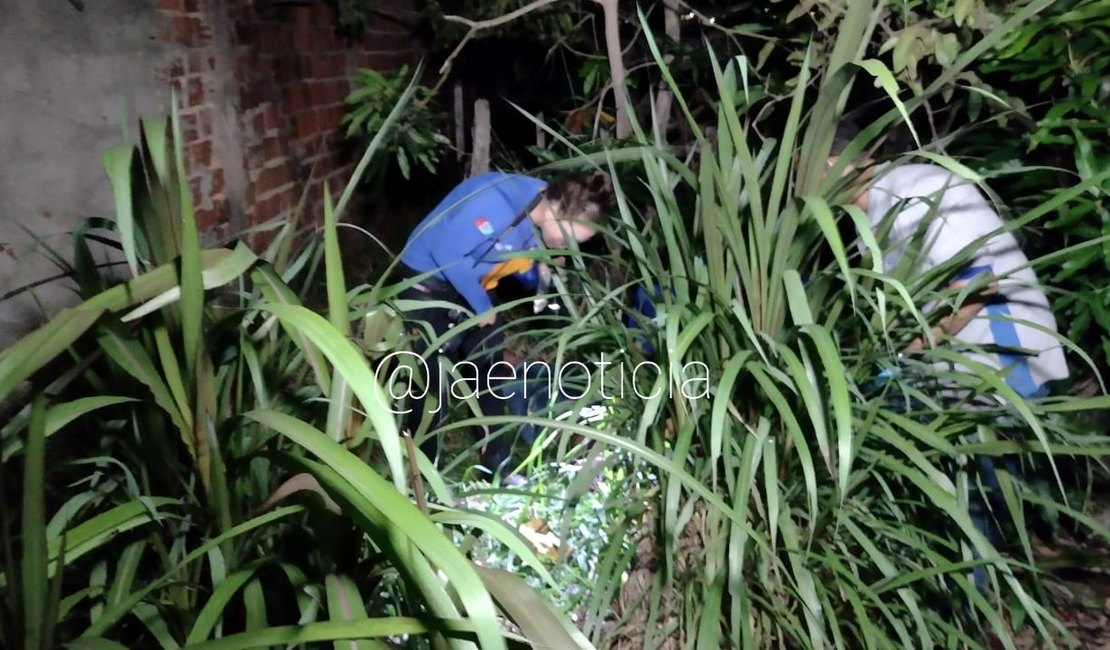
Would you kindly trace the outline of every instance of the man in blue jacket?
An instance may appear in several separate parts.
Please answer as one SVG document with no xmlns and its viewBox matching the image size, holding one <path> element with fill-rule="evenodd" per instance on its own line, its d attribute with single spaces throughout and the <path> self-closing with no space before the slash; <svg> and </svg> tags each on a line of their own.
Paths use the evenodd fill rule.
<svg viewBox="0 0 1110 650">
<path fill-rule="evenodd" d="M 422 279 L 400 295 L 401 299 L 457 304 L 460 308 L 431 305 L 408 311 L 408 319 L 427 322 L 438 338 L 470 316 L 462 310 L 466 309 L 481 317 L 480 326 L 453 337 L 450 342 L 428 355 L 424 337 L 417 337 L 413 351 L 422 358 L 428 368 L 436 368 L 435 354 L 443 354 L 449 362 L 471 361 L 478 372 L 478 402 L 483 414 L 502 414 L 505 402 L 494 387 L 487 386 L 493 364 L 501 359 L 503 338 L 496 325 L 491 292 L 508 276 L 536 286 L 536 262 L 525 254 L 542 248 L 565 249 L 571 239 L 581 244 L 592 237 L 613 197 L 612 183 L 605 172 L 567 176 L 551 182 L 519 174 L 492 172 L 469 178 L 452 190 L 412 232 L 400 260 L 403 276 Z M 432 423 L 436 426 L 451 397 L 438 372 L 429 372 L 427 391 L 441 400 Z M 493 473 L 507 456 L 502 440 L 490 440 L 482 454 L 482 464 Z M 424 399 L 417 399 L 410 412 L 409 429 L 416 431 L 425 414 Z M 433 459 L 438 453 L 438 442 L 433 434 L 421 447 Z M 474 370 L 460 368 L 466 378 Z"/>
</svg>

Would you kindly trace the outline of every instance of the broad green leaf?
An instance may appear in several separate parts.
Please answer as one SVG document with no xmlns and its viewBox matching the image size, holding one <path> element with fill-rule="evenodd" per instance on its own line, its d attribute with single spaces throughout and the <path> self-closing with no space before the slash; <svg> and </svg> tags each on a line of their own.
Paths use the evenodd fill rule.
<svg viewBox="0 0 1110 650">
<path fill-rule="evenodd" d="M 427 517 L 402 495 L 358 458 L 309 425 L 288 415 L 270 411 L 251 411 L 245 416 L 277 431 L 319 458 L 328 466 L 333 469 L 357 496 L 391 523 L 390 527 L 435 561 L 440 570 L 444 572 L 472 617 L 476 619 L 477 631 L 482 647 L 505 647 L 499 634 L 493 605 L 469 563 Z"/>
<path fill-rule="evenodd" d="M 539 646 L 590 649 L 594 647 L 581 632 L 518 576 L 504 571 L 473 565 L 486 587 L 515 624 L 520 627 L 526 639 L 535 647 Z"/>
<path fill-rule="evenodd" d="M 160 521 L 170 516 L 160 508 L 181 504 L 179 500 L 162 497 L 144 497 L 114 507 L 96 515 L 66 531 L 64 535 L 65 545 L 64 554 L 67 561 L 73 562 L 115 538 L 120 534 L 146 524 Z M 62 553 L 60 537 L 48 541 L 50 563 L 49 570 L 50 575 L 55 574 L 57 559 Z"/>
<path fill-rule="evenodd" d="M 85 333 L 101 316 L 103 310 L 70 308 L 62 311 L 45 324 L 9 347 L 0 358 L 0 401 L 4 401 L 17 386 L 64 351 Z"/>
<path fill-rule="evenodd" d="M 227 253 L 218 264 L 212 264 L 210 251 L 206 251 L 202 259 L 203 269 L 201 275 L 203 289 L 208 290 L 224 286 L 239 278 L 248 271 L 258 258 L 245 246 L 239 245 L 232 251 L 221 250 Z M 165 290 L 121 317 L 122 322 L 134 321 L 180 300 L 182 295 L 181 285 L 177 285 Z"/>
<path fill-rule="evenodd" d="M 288 327 L 303 334 L 312 344 L 318 348 L 344 378 L 360 401 L 373 427 L 388 462 L 394 484 L 401 493 L 406 493 L 406 475 L 402 457 L 401 443 L 391 404 L 362 355 L 349 340 L 334 329 L 320 316 L 298 305 L 267 303 L 259 307 L 274 314 Z"/>
<path fill-rule="evenodd" d="M 325 580 L 328 609 L 331 621 L 344 621 L 348 622 L 369 620 L 365 606 L 356 584 L 347 576 L 333 574 L 326 576 Z M 344 644 L 337 642 L 332 645 L 336 650 L 369 650 L 371 644 L 365 640 L 360 640 Z"/>
<path fill-rule="evenodd" d="M 74 421 L 94 411 L 111 406 L 138 401 L 134 398 L 111 396 L 77 398 L 72 401 L 59 404 L 50 407 L 47 412 L 45 426 L 45 436 L 49 437 Z M 3 433 L 2 452 L 0 458 L 4 463 L 23 449 L 23 443 L 17 434 L 25 423 L 17 419 L 10 423 L 11 428 L 5 427 Z"/>
<path fill-rule="evenodd" d="M 340 621 L 319 622 L 301 626 L 290 626 L 272 627 L 266 630 L 230 635 L 221 639 L 208 641 L 186 646 L 187 650 L 239 650 L 246 648 L 301 645 L 314 642 L 349 640 L 370 638 L 372 639 L 426 634 L 433 628 L 446 630 L 454 636 L 462 638 L 474 636 L 474 626 L 467 620 L 450 620 L 436 621 L 430 625 L 416 618 L 394 617 L 369 619 L 354 622 Z M 392 647 L 383 643 L 374 645 L 383 649 Z"/>
<path fill-rule="evenodd" d="M 116 222 L 124 255 L 133 276 L 139 276 L 138 258 L 136 251 L 135 224 L 132 206 L 132 175 L 133 147 L 129 146 L 111 149 L 104 152 L 102 160 L 110 180 L 115 198 Z"/>
<path fill-rule="evenodd" d="M 169 567 L 156 579 L 133 592 L 125 599 L 105 610 L 101 617 L 89 626 L 78 640 L 99 637 L 113 627 L 119 620 L 130 612 L 136 604 L 143 601 L 150 593 L 163 588 L 175 581 L 179 572 L 207 554 L 210 549 L 215 548 L 228 541 L 274 522 L 304 511 L 302 507 L 292 506 L 283 508 L 255 517 L 205 541 L 196 548 L 188 553 L 178 562 Z"/>
</svg>

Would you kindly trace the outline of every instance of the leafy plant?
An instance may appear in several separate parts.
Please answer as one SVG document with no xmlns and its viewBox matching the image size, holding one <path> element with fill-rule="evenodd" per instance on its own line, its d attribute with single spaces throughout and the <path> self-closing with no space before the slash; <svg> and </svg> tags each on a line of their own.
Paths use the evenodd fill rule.
<svg viewBox="0 0 1110 650">
<path fill-rule="evenodd" d="M 341 30 L 352 35 L 359 35 L 364 29 L 374 8 L 374 0 L 335 0 L 338 12 L 338 22 Z"/>
<path fill-rule="evenodd" d="M 1082 430 L 1068 414 L 1107 407 L 1107 398 L 1023 400 L 1007 388 L 995 370 L 969 360 L 974 350 L 942 345 L 908 361 L 892 382 L 875 389 L 875 378 L 931 319 L 918 305 L 958 303 L 962 298 L 945 288 L 944 275 L 969 259 L 972 248 L 931 274 L 885 273 L 881 263 L 887 242 L 858 208 L 842 204 L 822 169 L 845 91 L 859 77 L 886 90 L 892 108 L 868 127 L 850 150 L 859 150 L 945 89 L 968 65 L 1035 13 L 1041 5 L 1025 5 L 918 93 L 905 94 L 882 62 L 861 58 L 874 8 L 867 3 L 852 3 L 840 22 L 832 54 L 815 81 L 805 65 L 791 95 L 740 105 L 734 98 L 749 95 L 747 60 L 713 61 L 717 104 L 715 138 L 689 119 L 695 139 L 687 159 L 654 144 L 649 129 L 637 126 L 637 146 L 579 155 L 571 164 L 608 166 L 619 186 L 619 219 L 605 235 L 626 280 L 614 286 L 591 279 L 581 256 L 571 257 L 580 289 L 560 294 L 570 312 L 548 341 L 552 359 L 581 361 L 593 369 L 593 391 L 583 404 L 608 404 L 614 413 L 606 428 L 546 421 L 546 425 L 589 439 L 600 449 L 625 451 L 660 480 L 639 527 L 642 544 L 633 561 L 606 564 L 598 585 L 622 585 L 615 601 L 593 601 L 584 621 L 592 640 L 605 647 L 640 648 L 670 645 L 760 647 L 984 647 L 988 630 L 1009 647 L 1015 642 L 1004 618 L 1049 640 L 1068 636 L 1047 607 L 1026 517 L 1037 509 L 1065 515 L 1102 537 L 1110 531 L 1061 501 L 1065 456 L 1106 456 L 1108 439 Z M 1014 548 L 997 550 L 972 524 L 966 503 L 977 488 L 972 455 L 1018 454 L 1049 469 L 1050 497 L 1025 488 L 1017 476 L 1003 478 Z M 1011 226 L 1031 225 L 1106 180 L 1103 172 L 1022 213 Z M 601 373 L 601 361 L 631 369 L 648 360 L 659 365 L 639 394 L 605 400 L 619 391 L 617 372 Z M 980 410 L 938 399 L 928 388 L 931 382 L 959 386 L 971 396 L 1001 394 L 1007 403 Z M 625 295 L 635 285 L 661 288 L 654 319 L 631 314 Z M 639 159 L 635 181 L 651 195 L 646 207 L 628 200 L 617 164 Z M 976 178 L 952 159 L 921 148 L 892 162 L 925 158 Z M 657 354 L 644 357 L 624 319 L 633 316 Z M 989 594 L 980 594 L 970 579 L 974 566 L 986 566 L 992 578 Z M 783 106 L 786 117 L 775 130 L 759 123 L 771 102 Z M 1104 243 L 1095 239 L 1053 253 L 1061 259 Z M 671 83 L 680 107 L 689 116 L 678 85 Z M 963 364 L 963 373 L 938 369 Z M 511 419 L 486 418 L 491 426 Z M 816 82 L 816 100 L 806 94 Z"/>
<path fill-rule="evenodd" d="M 0 354 L 0 401 L 27 385 L 31 399 L 3 430 L 2 494 L 22 494 L 22 500 L 0 499 L 0 601 L 0 641 L 6 647 L 242 647 L 350 640 L 369 646 L 406 636 L 410 646 L 506 647 L 507 639 L 541 638 L 573 648 L 589 644 L 516 576 L 477 566 L 451 541 L 458 526 L 474 529 L 474 519 L 443 491 L 434 516 L 416 505 L 415 476 L 438 488 L 444 481 L 426 459 L 404 444 L 370 363 L 387 347 L 403 344 L 383 304 L 360 299 L 369 287 L 347 289 L 339 255 L 338 222 L 361 174 L 414 94 L 410 85 L 385 119 L 337 204 L 326 189 L 323 237 L 296 243 L 293 221 L 264 225 L 278 234 L 260 256 L 238 243 L 230 248 L 201 249 L 184 177 L 179 118 L 143 122 L 141 145 L 110 151 L 104 160 L 118 200 L 115 221 L 97 220 L 75 236 L 78 282 L 85 298 Z M 109 287 L 88 265 L 88 239 L 114 244 L 132 274 L 126 282 Z M 301 303 L 322 270 L 324 316 Z M 494 520 L 480 520 L 477 528 L 509 539 L 515 534 Z"/>
<path fill-rule="evenodd" d="M 388 138 L 382 142 L 382 156 L 374 159 L 367 170 L 366 179 L 372 186 L 380 183 L 388 165 L 388 157 L 392 156 L 404 178 L 409 179 L 412 165 L 418 165 L 434 174 L 443 152 L 450 146 L 450 141 L 440 132 L 445 120 L 445 115 L 435 110 L 432 89 L 418 84 L 413 91 L 414 99 L 408 110 L 400 116 Z M 347 128 L 347 137 L 367 137 L 378 133 L 408 86 L 409 68 L 403 65 L 390 75 L 368 68 L 360 68 L 352 79 L 353 90 L 345 100 L 350 110 L 342 122 Z"/>
<path fill-rule="evenodd" d="M 956 143 L 961 152 L 982 160 L 978 167 L 987 174 L 1006 174 L 1013 180 L 999 189 L 1017 210 L 1029 209 L 1095 176 L 1110 163 L 1110 121 L 1102 107 L 1110 100 L 1110 87 L 1104 82 L 1110 72 L 1110 57 L 1105 46 L 1110 40 L 1104 3 L 1069 0 L 1055 3 L 1038 18 L 1010 34 L 999 48 L 979 65 L 976 82 L 997 101 L 969 101 L 967 107 L 971 117 L 990 112 L 999 116 L 995 123 L 981 126 Z M 1052 296 L 1055 311 L 1070 337 L 1087 349 L 1101 349 L 1100 368 L 1110 367 L 1110 349 L 1105 340 L 1110 327 L 1110 302 L 1102 284 L 1096 280 L 1110 269 L 1110 246 L 1088 247 L 1071 256 L 1043 265 L 1039 272 L 1064 291 Z M 1042 254 L 1110 234 L 1109 186 L 1104 182 L 1054 210 L 1055 218 L 1043 223 L 1043 236 L 1030 239 L 1030 245 Z M 1027 168 L 1024 173 L 1011 175 L 1009 170 L 1019 165 Z"/>
</svg>

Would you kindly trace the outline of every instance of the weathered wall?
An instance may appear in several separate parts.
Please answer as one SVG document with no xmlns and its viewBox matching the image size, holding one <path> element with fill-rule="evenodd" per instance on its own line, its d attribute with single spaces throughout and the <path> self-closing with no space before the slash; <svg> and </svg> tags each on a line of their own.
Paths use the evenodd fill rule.
<svg viewBox="0 0 1110 650">
<path fill-rule="evenodd" d="M 185 144 L 187 162 L 192 170 L 200 227 L 236 230 L 290 214 L 306 194 L 305 219 L 320 219 L 324 181 L 337 193 L 352 171 L 359 152 L 356 143 L 345 138 L 339 127 L 345 113 L 344 99 L 351 89 L 348 79 L 358 66 L 388 71 L 403 63 L 413 63 L 420 52 L 412 30 L 419 18 L 414 0 L 386 0 L 376 3 L 378 10 L 360 40 L 353 41 L 337 33 L 333 3 L 320 0 L 299 5 L 275 6 L 265 1 L 160 0 L 159 6 L 171 26 L 163 37 L 179 45 L 178 56 L 166 70 L 168 79 L 181 91 L 187 130 Z"/>
<path fill-rule="evenodd" d="M 0 296 L 57 271 L 41 253 L 41 245 L 59 247 L 67 256 L 72 246 L 66 234 L 81 217 L 111 214 L 112 194 L 100 161 L 103 150 L 120 144 L 122 108 L 133 114 L 167 111 L 169 91 L 155 72 L 170 58 L 170 46 L 153 38 L 158 19 L 147 0 L 96 0 L 80 14 L 66 2 L 23 2 L 16 0 L 0 0 L 0 188 Z M 5 345 L 41 312 L 28 296 L 0 302 L 0 345 Z M 62 287 L 41 288 L 38 296 L 49 311 L 73 295 Z M 42 239 L 38 245 L 30 233 Z"/>
<path fill-rule="evenodd" d="M 339 192 L 361 154 L 357 143 L 345 139 L 339 129 L 349 88 L 348 76 L 358 66 L 386 70 L 415 61 L 421 51 L 413 29 L 419 18 L 415 0 L 379 0 L 378 13 L 357 43 L 338 35 L 330 0 L 311 0 L 300 5 L 282 5 L 265 0 L 95 0 L 79 12 L 66 2 L 27 2 L 0 0 L 0 187 L 0 297 L 54 272 L 25 228 L 67 255 L 72 247 L 69 233 L 80 217 L 112 214 L 112 194 L 99 159 L 104 150 L 121 144 L 121 109 L 127 109 L 132 135 L 137 131 L 137 116 L 168 115 L 172 88 L 176 89 L 182 116 L 186 159 L 200 226 L 209 240 L 291 213 L 306 193 L 305 223 L 320 220 L 323 182 Z M 0 346 L 6 345 L 43 311 L 28 296 L 0 301 Z M 38 291 L 42 307 L 49 313 L 72 298 L 72 291 L 56 283 Z"/>
</svg>

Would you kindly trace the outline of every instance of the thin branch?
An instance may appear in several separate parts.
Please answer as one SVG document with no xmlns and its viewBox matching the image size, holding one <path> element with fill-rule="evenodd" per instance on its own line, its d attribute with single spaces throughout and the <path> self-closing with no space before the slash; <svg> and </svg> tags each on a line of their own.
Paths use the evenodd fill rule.
<svg viewBox="0 0 1110 650">
<path fill-rule="evenodd" d="M 620 42 L 618 4 L 617 0 L 594 0 L 603 7 L 605 39 L 610 68 L 610 78 L 612 83 L 616 108 L 616 137 L 622 140 L 628 138 L 631 134 L 631 124 L 628 113 L 631 105 L 627 91 L 626 73 L 623 61 L 623 54 Z"/>
<path fill-rule="evenodd" d="M 466 44 L 480 31 L 502 25 L 534 11 L 555 3 L 560 0 L 537 0 L 523 7 L 498 17 L 477 21 L 454 15 L 443 16 L 445 20 L 465 25 L 469 28 L 467 33 L 447 58 L 440 70 L 441 75 L 446 73 L 450 66 Z"/>
</svg>

